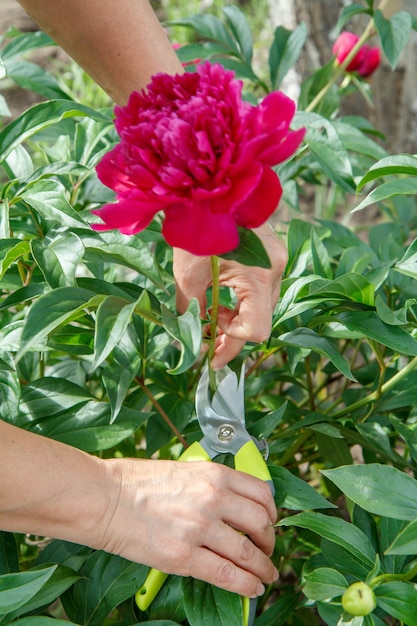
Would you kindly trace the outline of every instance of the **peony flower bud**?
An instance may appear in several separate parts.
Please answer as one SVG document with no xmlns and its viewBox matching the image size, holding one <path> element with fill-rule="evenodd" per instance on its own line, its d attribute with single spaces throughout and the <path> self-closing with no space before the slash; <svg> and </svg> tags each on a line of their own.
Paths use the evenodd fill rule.
<svg viewBox="0 0 417 626">
<path fill-rule="evenodd" d="M 381 59 L 381 53 L 379 47 L 371 47 L 364 44 L 359 50 L 350 62 L 346 68 L 346 72 L 356 72 L 364 78 L 368 77 L 376 70 L 380 63 Z M 332 51 L 336 58 L 336 63 L 341 65 L 359 40 L 357 35 L 348 31 L 343 31 L 336 40 L 333 46 Z"/>
</svg>

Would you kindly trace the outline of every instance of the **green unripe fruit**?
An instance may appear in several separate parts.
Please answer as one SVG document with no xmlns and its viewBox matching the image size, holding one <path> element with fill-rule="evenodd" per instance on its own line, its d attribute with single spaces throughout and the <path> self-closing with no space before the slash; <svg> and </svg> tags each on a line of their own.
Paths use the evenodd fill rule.
<svg viewBox="0 0 417 626">
<path fill-rule="evenodd" d="M 376 607 L 376 599 L 373 591 L 365 582 L 355 582 L 345 591 L 342 597 L 342 606 L 344 610 L 351 615 L 356 616 L 365 616 L 370 614 Z"/>
</svg>

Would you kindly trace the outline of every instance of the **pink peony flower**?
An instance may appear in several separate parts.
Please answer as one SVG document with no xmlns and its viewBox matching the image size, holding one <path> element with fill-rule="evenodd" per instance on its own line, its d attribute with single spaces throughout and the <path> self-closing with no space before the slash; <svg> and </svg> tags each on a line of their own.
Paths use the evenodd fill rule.
<svg viewBox="0 0 417 626">
<path fill-rule="evenodd" d="M 132 93 L 126 106 L 115 108 L 115 124 L 121 141 L 98 163 L 97 172 L 101 181 L 117 193 L 117 202 L 93 211 L 105 223 L 92 225 L 95 230 L 119 229 L 124 234 L 134 234 L 146 228 L 158 211 L 164 211 L 162 233 L 169 244 L 189 251 L 197 255 L 217 255 L 235 249 L 239 243 L 238 226 L 254 228 L 264 223 L 277 207 L 282 191 L 278 175 L 270 168 L 290 157 L 301 143 L 306 129 L 291 131 L 289 127 L 295 111 L 294 102 L 280 92 L 270 93 L 257 107 L 244 102 L 241 97 L 242 83 L 234 78 L 234 73 L 217 64 L 204 63 L 197 68 L 197 72 L 174 76 L 163 74 L 155 75 L 145 91 Z"/>
<path fill-rule="evenodd" d="M 346 68 L 346 72 L 356 72 L 364 78 L 370 76 L 376 70 L 380 63 L 381 59 L 381 53 L 379 47 L 371 47 L 364 44 L 359 50 L 350 62 Z M 332 50 L 333 54 L 336 55 L 336 61 L 339 65 L 342 64 L 348 55 L 360 39 L 357 35 L 348 31 L 341 33 L 334 43 Z"/>
</svg>

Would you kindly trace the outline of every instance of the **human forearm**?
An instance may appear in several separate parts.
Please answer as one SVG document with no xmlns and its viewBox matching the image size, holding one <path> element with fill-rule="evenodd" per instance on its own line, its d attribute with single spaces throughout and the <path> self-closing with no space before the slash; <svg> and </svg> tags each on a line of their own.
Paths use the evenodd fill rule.
<svg viewBox="0 0 417 626">
<path fill-rule="evenodd" d="M 0 420 L 0 529 L 50 536 L 99 547 L 102 540 L 98 532 L 97 521 L 106 516 L 107 504 L 110 498 L 107 487 L 106 466 L 101 460 L 71 447 L 17 428 Z"/>
<path fill-rule="evenodd" d="M 164 31 L 147 0 L 58 0 L 17 0 L 42 29 L 46 32 L 100 84 L 117 104 L 125 104 L 131 92 L 145 87 L 152 75 L 159 72 L 174 73 L 182 73 L 182 67 Z"/>
</svg>

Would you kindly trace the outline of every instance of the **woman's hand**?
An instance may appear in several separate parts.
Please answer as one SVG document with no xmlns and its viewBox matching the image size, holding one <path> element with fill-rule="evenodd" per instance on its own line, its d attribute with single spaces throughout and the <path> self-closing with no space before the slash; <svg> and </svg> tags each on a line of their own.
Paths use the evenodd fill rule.
<svg viewBox="0 0 417 626">
<path fill-rule="evenodd" d="M 274 547 L 274 524 L 276 520 L 276 508 L 267 484 L 249 475 L 215 463 L 201 462 L 182 462 L 125 459 L 106 461 L 112 493 L 107 512 L 103 519 L 105 529 L 102 549 L 151 566 L 164 572 L 201 579 L 230 591 L 249 597 L 254 597 L 264 592 L 262 583 L 271 583 L 279 576 L 269 557 Z"/>
<path fill-rule="evenodd" d="M 237 356 L 247 341 L 258 342 L 265 341 L 270 335 L 273 310 L 278 300 L 280 292 L 281 277 L 287 262 L 287 252 L 284 245 L 267 224 L 255 230 L 262 241 L 269 255 L 272 267 L 268 270 L 257 267 L 243 265 L 232 261 L 220 260 L 220 284 L 233 289 L 238 300 L 234 311 L 222 306 L 219 311 L 218 322 L 219 332 L 216 342 L 215 355 L 210 365 L 215 369 L 221 369 L 232 359 Z M 206 310 L 206 290 L 211 284 L 211 265 L 209 257 L 198 257 L 180 249 L 174 249 L 174 272 L 177 289 L 177 307 L 180 312 L 185 311 L 192 297 L 198 298 L 202 317 Z"/>
</svg>

